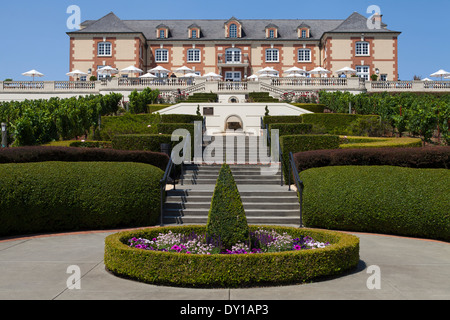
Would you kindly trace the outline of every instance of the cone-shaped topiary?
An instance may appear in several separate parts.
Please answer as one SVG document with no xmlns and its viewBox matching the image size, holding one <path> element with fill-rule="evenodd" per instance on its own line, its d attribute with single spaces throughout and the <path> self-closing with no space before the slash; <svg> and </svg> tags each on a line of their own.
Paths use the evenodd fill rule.
<svg viewBox="0 0 450 320">
<path fill-rule="evenodd" d="M 208 237 L 219 238 L 225 249 L 229 249 L 239 242 L 249 242 L 249 227 L 240 195 L 229 165 L 225 164 L 221 168 L 213 196 L 207 224 L 207 233 Z"/>
</svg>

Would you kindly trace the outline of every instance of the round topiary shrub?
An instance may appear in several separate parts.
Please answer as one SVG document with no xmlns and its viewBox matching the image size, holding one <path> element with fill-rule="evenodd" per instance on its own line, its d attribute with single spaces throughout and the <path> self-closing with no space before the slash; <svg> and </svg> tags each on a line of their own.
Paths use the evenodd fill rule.
<svg viewBox="0 0 450 320">
<path fill-rule="evenodd" d="M 118 233 L 107 237 L 105 244 L 105 265 L 109 271 L 118 276 L 150 284 L 189 287 L 222 287 L 244 287 L 266 285 L 274 285 L 300 283 L 323 277 L 341 274 L 356 267 L 359 261 L 359 239 L 354 236 L 333 231 L 328 231 L 270 226 L 250 226 L 250 231 L 255 232 L 260 229 L 271 230 L 280 233 L 286 233 L 293 237 L 299 237 L 309 236 L 320 242 L 328 242 L 329 246 L 320 249 L 308 250 L 293 250 L 284 252 L 245 254 L 193 254 L 168 252 L 139 249 L 130 245 L 130 239 L 153 239 L 173 233 L 177 233 L 187 236 L 194 234 L 206 234 L 206 226 L 183 226 L 179 227 L 161 227 Z"/>
</svg>

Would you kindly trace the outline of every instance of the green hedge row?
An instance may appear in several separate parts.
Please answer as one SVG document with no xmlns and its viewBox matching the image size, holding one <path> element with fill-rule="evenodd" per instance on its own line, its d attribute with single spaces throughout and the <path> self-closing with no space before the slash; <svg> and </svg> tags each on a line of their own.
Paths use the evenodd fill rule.
<svg viewBox="0 0 450 320">
<path fill-rule="evenodd" d="M 161 144 L 170 144 L 173 148 L 178 142 L 171 142 L 172 135 L 166 134 L 128 134 L 126 135 L 117 135 L 113 137 L 112 144 L 113 148 L 117 150 L 139 150 L 146 151 L 161 152 Z"/>
<path fill-rule="evenodd" d="M 381 117 L 377 116 L 358 115 L 352 114 L 333 114 L 330 113 L 326 114 L 303 114 L 301 117 L 304 123 L 309 123 L 318 126 L 326 127 L 327 133 L 334 134 L 346 134 L 351 126 L 356 122 L 361 119 L 374 119 L 379 121 Z"/>
<path fill-rule="evenodd" d="M 176 123 L 185 124 L 192 124 L 196 121 L 203 121 L 203 117 L 195 115 L 179 115 L 177 114 L 163 115 L 157 114 L 142 114 L 136 115 L 130 114 L 126 114 L 122 116 L 112 117 L 102 117 L 102 124 L 100 134 L 97 138 L 103 141 L 111 141 L 115 135 L 134 134 L 148 134 L 169 133 L 159 131 L 158 124 L 172 124 Z"/>
<path fill-rule="evenodd" d="M 127 246 L 127 241 L 133 237 L 151 239 L 156 237 L 161 233 L 173 232 L 188 235 L 194 232 L 198 234 L 206 234 L 205 226 L 185 226 L 183 227 L 157 228 L 115 234 L 108 237 L 105 243 L 105 264 L 108 270 L 118 276 L 132 279 L 151 284 L 190 287 L 237 287 L 271 285 L 307 282 L 321 277 L 340 274 L 357 266 L 359 262 L 359 239 L 354 236 L 337 232 L 281 227 L 266 227 L 266 229 L 274 230 L 280 233 L 288 232 L 292 237 L 300 237 L 308 235 L 321 242 L 328 242 L 333 245 L 319 250 L 305 250 L 293 252 L 238 255 L 193 255 L 150 251 L 134 249 Z M 250 231 L 255 231 L 263 226 L 250 226 Z"/>
<path fill-rule="evenodd" d="M 328 167 L 312 169 L 301 172 L 300 177 L 305 184 L 303 217 L 306 227 L 380 233 L 436 239 L 450 241 L 450 200 L 448 189 L 450 182 L 450 171 L 445 169 L 417 169 L 386 166 L 347 166 L 343 167 Z"/>
<path fill-rule="evenodd" d="M 403 147 L 422 147 L 422 142 L 420 138 L 380 138 L 358 137 L 341 137 L 341 144 L 340 148 L 344 149 L 351 148 L 375 148 L 388 147 L 392 148 Z"/>
<path fill-rule="evenodd" d="M 292 135 L 297 135 L 310 134 L 312 133 L 313 125 L 311 124 L 297 123 L 275 123 L 269 125 L 269 132 L 270 132 L 274 129 L 279 131 L 279 136 Z"/>
<path fill-rule="evenodd" d="M 139 163 L 87 162 L 42 162 L 38 163 L 10 164 L 0 164 L 0 236 L 38 233 L 137 227 L 151 226 L 157 224 L 160 213 L 160 192 L 159 183 L 163 176 L 163 171 L 153 166 Z"/>
<path fill-rule="evenodd" d="M 322 104 L 304 103 L 290 103 L 295 106 L 303 109 L 309 111 L 316 113 L 324 113 L 324 111 L 326 107 L 327 106 Z"/>
<path fill-rule="evenodd" d="M 280 137 L 280 143 L 283 160 L 284 174 L 285 180 L 287 181 L 289 174 L 290 170 L 289 163 L 289 153 L 291 152 L 294 154 L 307 151 L 313 150 L 334 149 L 339 149 L 340 140 L 339 136 L 325 135 L 287 135 Z"/>
</svg>

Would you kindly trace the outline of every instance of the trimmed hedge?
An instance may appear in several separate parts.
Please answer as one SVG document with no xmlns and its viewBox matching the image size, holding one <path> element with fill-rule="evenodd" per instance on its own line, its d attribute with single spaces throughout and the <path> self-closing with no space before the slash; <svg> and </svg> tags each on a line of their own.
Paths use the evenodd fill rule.
<svg viewBox="0 0 450 320">
<path fill-rule="evenodd" d="M 387 166 L 345 166 L 310 169 L 301 173 L 300 177 L 305 184 L 303 217 L 306 226 L 338 230 L 391 234 L 427 238 L 450 241 L 450 199 L 448 189 L 450 182 L 450 171 L 443 169 L 416 169 Z"/>
<path fill-rule="evenodd" d="M 341 144 L 340 148 L 344 149 L 347 148 L 375 148 L 388 147 L 392 148 L 401 147 L 422 147 L 422 140 L 419 138 L 379 138 L 357 137 L 341 137 Z"/>
<path fill-rule="evenodd" d="M 310 134 L 312 133 L 313 125 L 311 124 L 297 123 L 275 123 L 269 125 L 269 132 L 270 132 L 274 129 L 279 131 L 279 136 L 292 135 L 297 135 Z"/>
<path fill-rule="evenodd" d="M 324 111 L 326 107 L 326 105 L 321 104 L 317 104 L 309 103 L 311 104 L 305 103 L 290 103 L 295 106 L 314 113 L 324 113 Z"/>
<path fill-rule="evenodd" d="M 249 100 L 249 101 L 255 103 L 266 103 L 264 102 L 271 103 L 280 103 L 280 100 L 272 97 L 268 92 L 252 92 L 248 94 Z"/>
<path fill-rule="evenodd" d="M 83 142 L 81 141 L 77 141 L 75 142 L 71 142 L 69 146 L 71 147 L 84 148 L 103 148 L 108 149 L 112 148 L 112 143 L 109 141 L 87 141 Z"/>
<path fill-rule="evenodd" d="M 163 176 L 163 171 L 153 166 L 138 163 L 86 162 L 73 163 L 67 162 L 43 162 L 39 163 L 9 164 L 0 164 L 0 222 L 0 236 L 6 236 L 23 234 L 85 230 L 99 230 L 115 228 L 141 227 L 155 225 L 160 214 L 160 192 L 159 183 Z"/>
<path fill-rule="evenodd" d="M 267 125 L 265 124 L 271 125 L 269 124 L 286 123 L 303 123 L 303 118 L 300 116 L 265 116 L 263 119 L 264 124 Z"/>
<path fill-rule="evenodd" d="M 325 127 L 330 134 L 346 134 L 351 125 L 360 119 L 370 119 L 374 118 L 378 120 L 381 118 L 379 116 L 369 115 L 342 114 L 334 114 L 328 113 L 326 114 L 306 114 L 300 115 L 304 123 L 308 123 L 319 126 Z"/>
<path fill-rule="evenodd" d="M 213 238 L 219 238 L 226 249 L 231 249 L 232 246 L 239 242 L 244 242 L 250 240 L 250 235 L 245 212 L 239 192 L 229 165 L 223 164 L 218 177 L 217 182 L 212 199 L 210 211 L 209 211 L 206 229 L 208 237 Z"/>
<path fill-rule="evenodd" d="M 289 163 L 289 153 L 291 152 L 294 154 L 299 152 L 303 152 L 311 150 L 334 149 L 338 149 L 339 147 L 340 140 L 339 136 L 323 135 L 288 135 L 284 136 L 280 136 L 280 144 L 283 158 L 284 176 L 287 182 L 290 170 Z"/>
<path fill-rule="evenodd" d="M 450 169 L 450 147 L 431 147 L 427 148 L 381 148 L 359 149 L 320 150 L 314 151 L 300 152 L 293 155 L 299 172 L 312 168 L 332 166 L 395 166 L 415 168 L 435 168 Z"/>
<path fill-rule="evenodd" d="M 156 228 L 115 234 L 106 238 L 105 245 L 105 267 L 115 275 L 151 284 L 187 287 L 242 287 L 299 283 L 310 281 L 322 277 L 341 274 L 356 267 L 359 262 L 359 239 L 354 236 L 337 232 L 281 227 L 266 227 L 266 229 L 274 230 L 280 233 L 288 232 L 292 237 L 300 237 L 308 235 L 321 242 L 328 242 L 332 245 L 323 249 L 295 251 L 280 253 L 237 255 L 193 255 L 142 250 L 131 248 L 127 245 L 127 241 L 133 237 L 151 239 L 157 237 L 161 233 L 173 232 L 188 235 L 194 232 L 198 234 L 206 234 L 205 226 L 182 226 L 184 227 Z M 264 226 L 250 226 L 251 231 L 255 231 Z"/>
<path fill-rule="evenodd" d="M 126 151 L 107 149 L 73 148 L 63 147 L 44 147 L 25 147 L 0 149 L 0 164 L 13 163 L 29 163 L 55 161 L 72 162 L 134 162 L 152 165 L 161 169 L 165 170 L 169 161 L 169 157 L 164 154 L 156 152 L 132 151 Z"/>
<path fill-rule="evenodd" d="M 170 144 L 173 148 L 178 142 L 171 142 L 172 135 L 170 134 L 132 134 L 128 134 L 126 135 L 118 135 L 114 136 L 112 143 L 114 149 L 123 150 L 141 150 L 146 151 L 161 152 L 161 144 Z"/>
<path fill-rule="evenodd" d="M 158 124 L 173 124 L 177 123 L 184 124 L 192 124 L 196 121 L 203 121 L 203 117 L 195 115 L 177 115 L 179 114 L 161 115 L 156 113 L 154 114 L 137 114 L 139 115 L 126 114 L 122 116 L 112 117 L 102 117 L 102 124 L 99 139 L 103 141 L 111 141 L 115 135 L 134 134 L 152 134 L 165 133 L 158 130 Z"/>
</svg>

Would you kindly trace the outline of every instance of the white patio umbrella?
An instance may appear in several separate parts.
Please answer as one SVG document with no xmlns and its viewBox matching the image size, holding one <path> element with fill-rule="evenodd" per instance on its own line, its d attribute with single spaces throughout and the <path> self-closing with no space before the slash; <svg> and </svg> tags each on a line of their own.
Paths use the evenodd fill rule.
<svg viewBox="0 0 450 320">
<path fill-rule="evenodd" d="M 107 75 L 111 76 L 113 74 L 117 74 L 119 71 L 115 68 L 113 68 L 109 66 L 106 66 L 102 68 L 97 70 L 97 73 L 103 75 Z"/>
<path fill-rule="evenodd" d="M 194 70 L 191 69 L 185 66 L 178 68 L 173 72 L 179 73 L 183 73 L 183 75 L 186 75 L 188 73 L 193 73 Z"/>
<path fill-rule="evenodd" d="M 440 77 L 441 79 L 441 81 L 444 77 L 448 77 L 450 76 L 450 72 L 448 72 L 444 70 L 443 71 L 442 69 L 430 75 L 430 77 Z"/>
<path fill-rule="evenodd" d="M 305 74 L 306 72 L 306 70 L 296 67 L 293 67 L 285 71 L 286 74 Z"/>
<path fill-rule="evenodd" d="M 341 69 L 336 71 L 337 74 L 356 74 L 357 71 L 349 67 L 345 67 Z"/>
<path fill-rule="evenodd" d="M 167 69 L 163 67 L 159 66 L 158 66 L 154 68 L 150 70 L 149 69 L 149 73 L 151 73 L 159 75 L 160 78 L 162 73 L 166 73 L 166 74 L 170 73 L 170 70 Z"/>
<path fill-rule="evenodd" d="M 35 79 L 35 77 L 44 77 L 44 74 L 41 73 L 35 70 L 31 70 L 29 71 L 28 71 L 22 74 L 24 76 L 34 77 L 33 78 L 33 82 Z"/>
<path fill-rule="evenodd" d="M 420 81 L 432 81 L 432 80 L 428 78 L 425 78 Z"/>
<path fill-rule="evenodd" d="M 209 80 L 221 79 L 222 77 L 222 76 L 217 74 L 213 72 L 211 72 L 206 74 L 202 77 L 204 78 L 211 79 Z"/>
<path fill-rule="evenodd" d="M 271 67 L 267 67 L 265 68 L 260 70 L 256 73 L 263 75 L 278 75 L 278 71 L 277 71 Z"/>
<path fill-rule="evenodd" d="M 262 74 L 258 77 L 261 78 L 277 78 L 279 77 L 278 74 L 269 73 L 266 73 Z"/>
<path fill-rule="evenodd" d="M 126 68 L 121 70 L 120 72 L 124 73 L 135 74 L 142 74 L 143 72 L 144 71 L 134 66 L 130 66 Z"/>
<path fill-rule="evenodd" d="M 70 72 L 65 75 L 75 78 L 80 78 L 82 76 L 87 76 L 88 74 L 79 70 L 74 70 Z"/>
<path fill-rule="evenodd" d="M 196 78 L 201 77 L 201 76 L 195 73 L 187 73 L 185 74 L 184 74 L 182 78 Z"/>
<path fill-rule="evenodd" d="M 258 76 L 256 75 L 252 75 L 246 78 L 252 80 L 257 80 L 258 78 Z"/>
<path fill-rule="evenodd" d="M 150 73 L 148 73 L 146 74 L 139 77 L 140 78 L 157 78 L 156 76 Z"/>
<path fill-rule="evenodd" d="M 292 73 L 285 76 L 287 78 L 306 78 L 306 75 L 297 73 Z"/>
<path fill-rule="evenodd" d="M 313 74 L 317 74 L 321 76 L 322 75 L 331 73 L 332 72 L 321 67 L 317 67 L 315 68 L 308 73 Z"/>
</svg>

